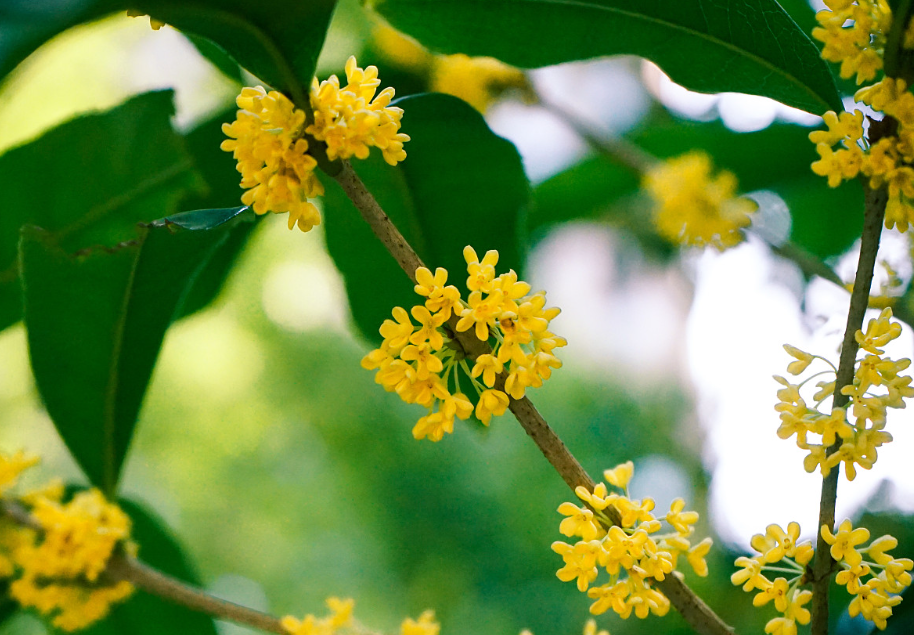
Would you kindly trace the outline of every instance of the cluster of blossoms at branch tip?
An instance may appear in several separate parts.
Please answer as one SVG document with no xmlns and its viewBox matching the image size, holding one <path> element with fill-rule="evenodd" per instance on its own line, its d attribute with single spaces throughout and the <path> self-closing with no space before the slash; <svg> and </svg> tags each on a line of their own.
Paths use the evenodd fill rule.
<svg viewBox="0 0 914 635">
<path fill-rule="evenodd" d="M 904 358 L 896 361 L 885 356 L 882 347 L 900 335 L 902 327 L 896 322 L 891 322 L 892 310 L 886 307 L 878 318 L 871 319 L 865 332 L 858 330 L 854 336 L 865 356 L 857 361 L 853 382 L 840 390 L 850 401 L 848 407 L 833 408 L 828 412 L 822 412 L 819 407 L 833 396 L 837 368 L 828 360 L 785 344 L 785 349 L 795 359 L 786 369 L 792 375 L 800 375 L 816 360 L 822 361 L 830 368 L 814 374 L 799 384 L 793 384 L 783 377 L 775 375 L 775 380 L 782 385 L 777 394 L 779 401 L 775 408 L 780 414 L 781 425 L 776 432 L 781 439 L 788 439 L 795 434 L 798 447 L 809 452 L 804 461 L 804 468 L 811 473 L 818 467 L 824 477 L 843 461 L 847 478 L 852 481 L 856 475 L 856 465 L 869 470 L 877 460 L 877 448 L 892 440 L 891 434 L 885 431 L 887 408 L 905 408 L 903 398 L 914 396 L 911 376 L 899 374 L 910 366 L 911 360 Z M 801 390 L 807 382 L 822 375 L 826 376 L 815 384 L 818 390 L 812 397 L 812 407 L 801 395 Z M 837 450 L 829 454 L 828 449 L 840 442 Z M 819 439 L 812 441 L 809 435 L 818 435 Z M 852 425 L 848 420 L 849 414 L 855 419 Z"/>
<path fill-rule="evenodd" d="M 407 157 L 402 145 L 410 138 L 399 131 L 403 110 L 390 105 L 395 90 L 388 87 L 375 96 L 379 83 L 376 67 L 359 68 L 353 56 L 346 63 L 347 85 L 342 87 L 335 75 L 320 83 L 315 79 L 310 92 L 310 103 L 314 117 L 310 124 L 304 111 L 296 108 L 289 98 L 277 91 L 267 91 L 262 87 L 244 88 L 236 100 L 239 109 L 235 122 L 223 125 L 223 132 L 230 138 L 222 142 L 221 149 L 232 152 L 242 177 L 241 186 L 246 190 L 240 199 L 258 214 L 289 212 L 289 229 L 297 226 L 305 232 L 321 222 L 318 208 L 307 199 L 323 195 L 324 190 L 314 171 L 318 163 L 309 152 L 309 143 L 305 135 L 324 143 L 328 159 L 368 158 L 370 146 L 379 148 L 386 162 L 393 166 Z"/>
<path fill-rule="evenodd" d="M 653 587 L 653 581 L 662 581 L 676 569 L 679 557 L 683 555 L 698 576 L 707 576 L 708 568 L 705 559 L 713 542 L 709 537 L 693 545 L 689 538 L 698 519 L 697 511 L 684 511 L 685 503 L 683 499 L 674 500 L 668 513 L 660 520 L 652 514 L 655 504 L 652 499 L 632 500 L 628 493 L 628 484 L 633 474 L 633 465 L 630 461 L 604 472 L 605 483 L 598 483 L 592 492 L 582 486 L 576 488 L 575 493 L 586 505 L 580 507 L 568 501 L 560 505 L 558 511 L 565 516 L 558 529 L 563 535 L 582 538 L 574 546 L 557 540 L 551 548 L 563 558 L 564 566 L 556 572 L 561 581 L 575 581 L 579 590 L 595 600 L 589 609 L 592 614 L 599 615 L 611 608 L 625 620 L 634 612 L 638 618 L 645 618 L 650 612 L 663 617 L 671 607 L 668 598 Z M 600 567 L 609 575 L 609 581 L 590 588 L 599 574 Z M 663 519 L 672 530 L 660 534 Z M 622 493 L 609 493 L 607 485 L 620 489 Z"/>
<path fill-rule="evenodd" d="M 300 620 L 291 616 L 282 617 L 281 624 L 288 635 L 352 635 L 369 632 L 353 617 L 354 599 L 341 599 L 332 597 L 327 599 L 326 603 L 331 612 L 328 616 L 319 619 L 310 614 Z M 428 609 L 416 620 L 407 617 L 401 624 L 400 635 L 439 635 L 440 627 L 434 618 L 434 612 Z"/>
<path fill-rule="evenodd" d="M 115 548 L 136 549 L 129 541 L 131 523 L 128 517 L 115 505 L 107 502 L 101 493 L 94 489 L 75 494 L 69 502 L 63 504 L 64 490 L 60 483 L 53 483 L 44 488 L 19 497 L 19 503 L 30 509 L 31 517 L 41 530 L 19 525 L 8 519 L 0 522 L 0 577 L 12 578 L 9 588 L 10 596 L 24 607 L 33 607 L 43 614 L 53 615 L 53 625 L 65 631 L 79 630 L 105 617 L 113 604 L 125 600 L 133 591 L 132 585 L 124 581 L 107 581 L 101 576 Z M 19 452 L 11 458 L 0 454 L 0 493 L 6 498 L 6 490 L 14 485 L 22 471 L 38 461 Z"/>
<path fill-rule="evenodd" d="M 816 146 L 820 159 L 812 164 L 812 171 L 828 178 L 829 187 L 837 187 L 842 181 L 862 176 L 867 178 L 872 189 L 887 187 L 889 197 L 885 217 L 885 226 L 904 232 L 914 221 L 914 96 L 904 80 L 885 76 L 881 81 L 858 90 L 854 98 L 893 119 L 897 125 L 894 133 L 871 144 L 864 136 L 864 114 L 859 110 L 839 114 L 829 111 L 823 117 L 828 130 L 812 132 L 809 137 Z M 822 26 L 813 31 L 813 36 L 825 43 L 822 55 L 825 60 L 841 63 L 841 76 L 847 78 L 856 73 L 858 83 L 872 81 L 883 66 L 883 56 L 887 34 L 892 22 L 891 10 L 885 0 L 826 0 L 829 10 L 817 12 L 817 19 Z M 906 48 L 914 48 L 914 34 L 909 24 L 903 42 Z M 849 26 L 843 26 L 850 20 L 854 22 Z"/>
<path fill-rule="evenodd" d="M 523 399 L 527 387 L 539 387 L 561 363 L 553 352 L 555 348 L 566 345 L 566 341 L 549 331 L 549 322 L 561 312 L 558 308 L 546 308 L 545 292 L 530 293 L 530 285 L 520 280 L 514 270 L 495 276 L 495 267 L 499 256 L 497 251 L 488 251 L 480 263 L 474 248 L 467 246 L 462 253 L 467 264 L 469 297 L 465 302 L 456 286 L 447 285 L 448 271 L 439 267 L 434 275 L 426 268 L 417 268 L 415 292 L 426 299 L 424 303 L 413 307 L 410 312 L 419 325 L 415 326 L 404 308 L 393 308 L 393 320 L 385 320 L 380 329 L 382 344 L 363 358 L 362 367 L 377 370 L 375 381 L 408 403 L 416 403 L 429 408 L 429 414 L 420 418 L 412 432 L 415 438 L 438 441 L 453 430 L 454 416 L 466 420 L 474 411 L 472 403 L 462 391 L 459 374 L 461 370 L 479 396 L 475 416 L 487 426 L 492 417 L 504 414 L 509 405 L 509 395 L 515 399 Z M 448 323 L 452 316 L 456 322 L 453 326 L 458 333 L 471 330 L 481 342 L 492 342 L 493 353 L 479 355 L 470 366 Z"/>
<path fill-rule="evenodd" d="M 749 592 L 758 591 L 753 600 L 754 606 L 761 607 L 773 601 L 776 610 L 782 614 L 766 623 L 765 632 L 774 635 L 796 635 L 798 624 L 809 624 L 811 613 L 805 606 L 812 599 L 812 591 L 804 588 L 812 583 L 807 577 L 806 568 L 815 555 L 811 541 L 798 542 L 801 529 L 798 523 L 791 522 L 785 531 L 776 524 L 768 525 L 766 533 L 753 536 L 750 545 L 759 553 L 752 557 L 739 557 L 735 563 L 740 569 L 731 576 L 731 582 Z M 910 572 L 914 564 L 910 559 L 896 559 L 885 552 L 897 546 L 897 539 L 887 535 L 872 541 L 868 547 L 856 549 L 870 538 L 869 531 L 864 528 L 854 529 L 850 520 L 844 520 L 834 535 L 824 524 L 821 529 L 822 535 L 840 569 L 836 579 L 854 597 L 847 610 L 852 618 L 859 615 L 872 622 L 880 629 L 886 629 L 886 620 L 892 613 L 892 608 L 901 602 L 900 593 L 912 583 Z M 786 574 L 771 579 L 765 575 L 766 571 L 778 574 Z"/>
<path fill-rule="evenodd" d="M 683 155 L 663 161 L 646 172 L 643 178 L 643 185 L 656 203 L 653 221 L 658 233 L 669 241 L 686 246 L 703 247 L 712 246 L 721 251 L 739 244 L 744 238 L 742 230 L 750 224 L 750 215 L 757 210 L 757 204 L 749 199 L 736 196 L 738 185 L 736 177 L 729 171 L 721 170 L 714 176 L 711 158 L 703 151 L 691 151 Z"/>
</svg>

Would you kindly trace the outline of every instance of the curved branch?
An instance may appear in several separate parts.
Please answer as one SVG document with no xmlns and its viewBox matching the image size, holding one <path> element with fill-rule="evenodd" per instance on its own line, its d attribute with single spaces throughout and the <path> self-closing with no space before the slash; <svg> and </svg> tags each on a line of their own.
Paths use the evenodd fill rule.
<svg viewBox="0 0 914 635">
<path fill-rule="evenodd" d="M 348 162 L 344 162 L 343 170 L 335 178 L 376 235 L 411 280 L 415 281 L 415 269 L 424 265 L 419 257 L 379 205 Z M 528 398 L 517 400 L 510 398 L 509 408 L 548 461 L 573 492 L 578 485 L 593 490 L 594 482 Z M 657 584 L 688 623 L 701 635 L 732 635 L 735 630 L 724 622 L 687 586 L 677 578 L 670 576 Z M 453 315 L 448 325 L 470 359 L 491 351 L 488 343 L 480 341 L 471 331 L 456 332 L 456 319 Z M 505 377 L 504 372 L 496 378 L 496 388 L 503 389 Z M 611 520 L 617 525 L 620 520 L 617 513 Z"/>
</svg>

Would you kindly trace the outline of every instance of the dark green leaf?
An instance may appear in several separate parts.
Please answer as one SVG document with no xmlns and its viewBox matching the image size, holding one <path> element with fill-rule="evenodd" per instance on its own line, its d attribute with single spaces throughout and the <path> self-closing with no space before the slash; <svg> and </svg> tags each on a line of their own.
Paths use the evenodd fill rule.
<svg viewBox="0 0 914 635">
<path fill-rule="evenodd" d="M 214 229 L 191 231 L 163 224 L 139 226 L 136 239 L 111 249 L 97 248 L 71 256 L 56 244 L 52 235 L 35 227 L 24 227 L 20 248 L 26 325 L 32 366 L 38 388 L 54 424 L 89 480 L 110 495 L 114 492 L 141 405 L 165 331 L 177 314 L 198 273 L 219 246 L 227 240 L 233 223 L 222 224 Z"/>
<path fill-rule="evenodd" d="M 429 268 L 446 267 L 450 282 L 463 289 L 466 265 L 461 252 L 466 245 L 474 246 L 480 257 L 490 248 L 500 251 L 499 271 L 520 270 L 523 262 L 522 217 L 530 192 L 519 154 L 511 143 L 491 133 L 481 115 L 461 100 L 445 95 L 427 94 L 402 99 L 396 103 L 405 110 L 403 130 L 413 138 L 406 146 L 408 158 L 393 169 L 376 156 L 353 165 L 386 212 Z M 394 306 L 412 307 L 422 299 L 412 291 L 412 285 L 335 182 L 329 182 L 325 199 L 326 240 L 332 257 L 344 276 L 352 313 L 359 328 L 369 339 L 378 340 L 378 328 Z"/>
<path fill-rule="evenodd" d="M 657 63 L 672 79 L 690 89 L 710 93 L 730 91 L 762 95 L 813 113 L 843 109 L 832 75 L 817 48 L 775 0 L 582 0 L 570 3 L 564 0 L 369 0 L 376 9 L 397 28 L 413 36 L 427 46 L 440 52 L 492 56 L 519 67 L 530 68 L 608 55 L 635 54 Z"/>
<path fill-rule="evenodd" d="M 110 0 L 90 0 L 62 2 L 58 0 L 9 0 L 0 4 L 0 78 L 4 77 L 37 48 L 66 29 L 84 22 L 93 21 L 117 10 L 123 3 Z"/>
<path fill-rule="evenodd" d="M 160 218 L 176 211 L 178 202 L 190 193 L 202 191 L 203 184 L 186 151 L 181 137 L 173 131 L 169 122 L 174 112 L 171 90 L 140 95 L 105 113 L 82 116 L 53 129 L 35 141 L 11 150 L 0 156 L 0 189 L 4 194 L 4 212 L 0 216 L 0 330 L 21 318 L 21 305 L 16 254 L 20 227 L 27 224 L 39 225 L 49 231 L 65 250 L 72 252 L 96 244 L 113 244 L 134 238 L 136 223 Z"/>
<path fill-rule="evenodd" d="M 307 92 L 335 5 L 336 0 L 293 1 L 289 0 L 159 0 L 88 0 L 65 2 L 42 0 L 18 0 L 0 7 L 0 75 L 5 75 L 40 45 L 66 29 L 117 11 L 132 9 L 147 13 L 185 32 L 211 40 L 246 69 L 275 88 L 288 92 L 298 102 L 302 101 Z"/>
<path fill-rule="evenodd" d="M 89 635 L 215 635 L 217 631 L 213 620 L 204 614 L 196 612 L 138 590 L 124 603 L 115 606 L 107 618 L 80 632 Z M 163 521 L 147 510 L 145 506 L 129 500 L 119 500 L 119 504 L 132 520 L 132 537 L 140 547 L 139 554 L 140 559 L 157 569 L 192 585 L 200 587 L 200 581 L 176 539 L 166 527 Z"/>
<path fill-rule="evenodd" d="M 222 130 L 222 124 L 232 122 L 235 118 L 237 110 L 233 105 L 195 128 L 184 136 L 185 144 L 195 166 L 202 176 L 207 186 L 206 192 L 202 193 L 197 192 L 191 193 L 182 200 L 180 208 L 187 210 L 228 208 L 240 205 L 240 199 L 243 191 L 240 185 L 240 175 L 236 169 L 236 162 L 231 152 L 221 151 L 220 144 L 227 138 Z"/>
</svg>

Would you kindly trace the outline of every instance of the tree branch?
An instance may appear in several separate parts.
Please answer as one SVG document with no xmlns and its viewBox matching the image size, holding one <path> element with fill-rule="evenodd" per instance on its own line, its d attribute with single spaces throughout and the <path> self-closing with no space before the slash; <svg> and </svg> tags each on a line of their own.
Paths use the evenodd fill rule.
<svg viewBox="0 0 914 635">
<path fill-rule="evenodd" d="M 882 229 L 887 199 L 884 188 L 874 190 L 865 185 L 865 207 L 864 226 L 854 287 L 852 292 L 833 396 L 833 408 L 844 407 L 849 403 L 849 397 L 841 392 L 842 388 L 853 382 L 858 345 L 854 335 L 862 326 L 868 302 Z M 820 528 L 824 525 L 833 531 L 835 523 L 835 508 L 840 467 L 836 465 L 824 479 L 821 491 L 815 560 L 813 566 L 813 589 L 811 635 L 828 635 L 829 589 L 833 564 L 829 546 L 822 536 Z M 838 440 L 827 450 L 827 455 L 837 452 L 842 441 Z"/>
<path fill-rule="evenodd" d="M 103 575 L 109 581 L 128 581 L 137 588 L 189 609 L 206 614 L 219 619 L 229 620 L 279 635 L 289 635 L 278 618 L 213 596 L 200 589 L 191 586 L 148 565 L 135 558 L 122 553 L 115 553 L 110 558 Z M 23 526 L 42 532 L 42 526 L 20 503 L 10 500 L 0 500 L 0 517 L 4 516 Z"/>
<path fill-rule="evenodd" d="M 361 181 L 348 162 L 344 162 L 343 170 L 335 178 L 381 242 L 388 250 L 411 280 L 415 281 L 415 270 L 424 264 Z M 593 490 L 594 482 L 528 398 L 517 400 L 510 398 L 509 408 L 548 461 L 573 492 L 578 485 Z M 720 619 L 695 593 L 676 577 L 670 576 L 656 585 L 667 595 L 673 605 L 695 630 L 702 635 L 732 635 L 735 631 Z M 478 340 L 472 331 L 459 332 L 455 329 L 457 317 L 453 315 L 448 325 L 470 359 L 491 351 L 488 343 Z M 505 378 L 504 372 L 496 378 L 495 387 L 503 391 Z M 617 512 L 610 519 L 618 525 L 620 517 Z"/>
</svg>

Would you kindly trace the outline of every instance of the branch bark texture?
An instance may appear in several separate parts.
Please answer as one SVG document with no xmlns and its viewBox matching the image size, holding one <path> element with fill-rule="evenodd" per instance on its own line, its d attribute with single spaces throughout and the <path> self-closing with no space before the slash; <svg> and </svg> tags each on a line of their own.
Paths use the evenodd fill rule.
<svg viewBox="0 0 914 635">
<path fill-rule="evenodd" d="M 843 341 L 833 397 L 833 407 L 845 407 L 849 402 L 849 396 L 842 394 L 841 389 L 853 382 L 858 345 L 855 336 L 857 330 L 861 329 L 868 304 L 870 291 L 883 224 L 887 199 L 885 189 L 872 189 L 866 186 L 864 226 L 857 269 Z M 829 588 L 834 562 L 830 554 L 830 547 L 822 536 L 821 527 L 826 526 L 833 532 L 835 524 L 835 509 L 840 466 L 836 466 L 824 479 L 821 491 L 815 560 L 813 564 L 813 592 L 811 629 L 812 635 L 827 635 L 829 616 Z M 827 451 L 829 455 L 838 450 L 840 439 Z"/>
<path fill-rule="evenodd" d="M 381 242 L 388 250 L 411 280 L 415 281 L 415 269 L 424 265 L 419 257 L 381 208 L 349 164 L 345 162 L 343 169 L 335 178 Z M 510 398 L 510 409 L 526 432 L 572 491 L 580 485 L 592 491 L 595 483 L 527 397 L 517 400 Z M 732 635 L 735 631 L 722 620 L 679 578 L 670 576 L 657 584 L 678 611 L 699 635 Z M 452 317 L 448 325 L 470 359 L 491 351 L 488 343 L 478 340 L 472 332 L 456 332 L 456 317 Z M 496 378 L 496 388 L 503 390 L 505 378 L 504 373 Z M 620 519 L 618 513 L 610 516 L 614 524 L 619 524 Z"/>
</svg>

